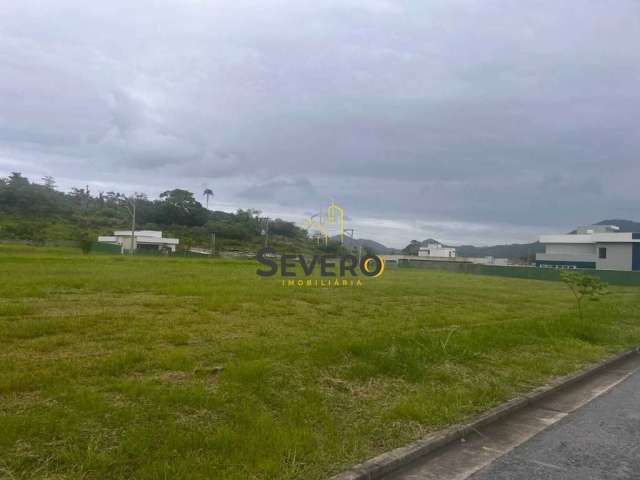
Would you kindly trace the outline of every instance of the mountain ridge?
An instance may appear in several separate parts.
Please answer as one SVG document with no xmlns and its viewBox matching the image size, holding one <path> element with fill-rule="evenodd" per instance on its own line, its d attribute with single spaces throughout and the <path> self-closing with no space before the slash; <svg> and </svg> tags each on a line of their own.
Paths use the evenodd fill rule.
<svg viewBox="0 0 640 480">
<path fill-rule="evenodd" d="M 354 239 L 345 235 L 344 238 L 344 245 L 349 248 L 356 248 L 360 246 L 364 249 L 367 249 L 371 251 L 376 254 L 392 254 L 400 251 L 400 250 L 385 246 L 381 243 L 374 240 L 363 238 Z M 330 238 L 330 240 L 335 241 L 339 241 L 340 237 L 336 235 Z"/>
<path fill-rule="evenodd" d="M 444 245 L 456 248 L 456 255 L 464 257 L 478 257 L 491 256 L 501 258 L 530 258 L 537 253 L 544 253 L 544 245 L 536 241 L 537 242 L 517 244 L 517 243 L 486 246 L 462 245 Z M 593 224 L 594 225 L 614 225 L 619 227 L 621 232 L 640 232 L 640 222 L 622 219 L 606 219 Z M 422 241 L 413 240 L 402 250 L 404 254 L 417 255 L 419 247 L 431 242 L 436 242 L 441 243 L 434 239 L 430 238 Z"/>
<path fill-rule="evenodd" d="M 538 242 L 524 243 L 501 244 L 485 246 L 479 246 L 467 244 L 463 245 L 448 245 L 430 237 L 421 241 L 413 240 L 403 249 L 392 248 L 374 240 L 365 238 L 353 239 L 345 235 L 344 245 L 351 248 L 362 246 L 363 249 L 367 249 L 376 254 L 396 254 L 403 253 L 409 255 L 417 255 L 420 247 L 425 246 L 429 243 L 441 243 L 445 246 L 456 248 L 457 255 L 463 257 L 482 257 L 491 256 L 499 258 L 522 259 L 533 259 L 536 253 L 544 253 L 544 245 Z M 619 227 L 621 232 L 640 232 L 640 222 L 622 219 L 605 219 L 592 225 L 614 225 Z M 329 238 L 333 241 L 339 241 L 339 235 Z M 567 233 L 576 233 L 572 231 Z"/>
</svg>

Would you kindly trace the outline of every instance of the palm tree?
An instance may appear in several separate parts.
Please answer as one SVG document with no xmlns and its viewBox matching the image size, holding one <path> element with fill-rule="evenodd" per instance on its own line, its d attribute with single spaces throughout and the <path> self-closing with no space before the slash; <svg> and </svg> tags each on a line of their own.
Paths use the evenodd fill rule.
<svg viewBox="0 0 640 480">
<path fill-rule="evenodd" d="M 203 193 L 203 197 L 204 195 L 206 199 L 206 208 L 208 209 L 209 198 L 214 196 L 214 195 L 213 191 L 209 188 L 206 188 Z"/>
</svg>

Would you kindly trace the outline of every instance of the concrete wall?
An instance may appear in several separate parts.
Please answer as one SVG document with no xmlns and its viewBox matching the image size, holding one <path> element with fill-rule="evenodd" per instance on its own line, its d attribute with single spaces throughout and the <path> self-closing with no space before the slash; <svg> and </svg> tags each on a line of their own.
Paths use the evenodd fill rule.
<svg viewBox="0 0 640 480">
<path fill-rule="evenodd" d="M 559 254 L 537 253 L 536 256 L 536 260 L 553 261 L 561 261 L 586 262 L 595 263 L 596 259 L 594 255 L 588 255 L 590 256 L 582 255 L 563 254 Z"/>
<path fill-rule="evenodd" d="M 424 268 L 452 272 L 489 275 L 537 280 L 543 280 L 560 281 L 560 269 L 554 268 L 521 267 L 511 266 L 501 266 L 483 265 L 460 262 L 446 262 L 426 260 L 418 260 L 400 259 L 398 265 L 400 267 L 407 267 Z M 615 271 L 599 270 L 587 270 L 585 269 L 580 271 L 589 275 L 595 276 L 612 285 L 635 286 L 640 286 L 640 272 Z"/>
<path fill-rule="evenodd" d="M 427 248 L 421 247 L 418 252 L 418 256 L 423 257 L 434 257 L 447 258 L 456 257 L 456 252 L 455 248 L 451 248 L 443 247 L 440 248 L 436 247 L 431 247 Z"/>
<path fill-rule="evenodd" d="M 132 242 L 132 238 L 130 237 L 118 237 L 118 240 L 122 247 L 123 251 L 130 251 L 131 249 Z M 133 242 L 133 249 L 137 248 L 137 243 L 134 237 Z"/>
<path fill-rule="evenodd" d="M 596 250 L 601 247 L 607 248 L 607 258 L 605 259 L 596 258 L 596 268 L 599 270 L 607 270 L 632 271 L 632 243 L 598 243 L 596 246 Z"/>
<path fill-rule="evenodd" d="M 569 255 L 573 257 L 583 257 L 585 261 L 594 260 L 596 253 L 594 244 L 574 243 L 570 244 L 549 244 L 545 245 L 545 254 L 562 255 Z"/>
<path fill-rule="evenodd" d="M 596 249 L 594 244 L 575 243 L 563 244 L 556 244 L 553 243 L 545 245 L 545 253 L 536 253 L 536 260 L 538 264 L 555 265 L 566 265 L 573 264 L 580 268 L 594 268 L 596 259 Z"/>
</svg>

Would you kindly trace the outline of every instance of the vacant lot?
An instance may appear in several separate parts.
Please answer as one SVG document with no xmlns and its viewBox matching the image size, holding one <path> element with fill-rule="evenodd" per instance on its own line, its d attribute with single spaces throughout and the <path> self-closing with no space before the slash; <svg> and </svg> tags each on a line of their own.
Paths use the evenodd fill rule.
<svg viewBox="0 0 640 480">
<path fill-rule="evenodd" d="M 274 278 L 257 278 L 254 263 L 241 261 L 78 255 L 74 251 L 0 246 L 0 478 L 141 478 L 320 479 L 349 465 L 485 409 L 587 363 L 640 342 L 640 290 L 615 288 L 602 301 L 586 305 L 584 321 L 578 321 L 571 295 L 563 284 L 406 269 L 388 269 L 382 279 L 367 280 L 360 288 L 285 288 Z"/>
</svg>

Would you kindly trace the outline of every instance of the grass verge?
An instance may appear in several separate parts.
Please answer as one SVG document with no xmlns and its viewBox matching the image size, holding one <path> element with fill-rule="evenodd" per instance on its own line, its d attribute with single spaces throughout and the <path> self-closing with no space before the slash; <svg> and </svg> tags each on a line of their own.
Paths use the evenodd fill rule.
<svg viewBox="0 0 640 480">
<path fill-rule="evenodd" d="M 330 288 L 286 288 L 276 279 L 257 278 L 254 263 L 242 261 L 78 255 L 69 250 L 0 246 L 0 455 L 0 478 L 128 478 L 321 479 L 355 463 L 486 409 L 588 363 L 640 343 L 640 290 L 614 287 L 604 300 L 587 305 L 584 321 L 578 319 L 570 292 L 560 283 L 477 276 L 415 269 L 388 269 L 383 278 L 367 280 L 362 287 Z"/>
</svg>

